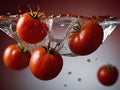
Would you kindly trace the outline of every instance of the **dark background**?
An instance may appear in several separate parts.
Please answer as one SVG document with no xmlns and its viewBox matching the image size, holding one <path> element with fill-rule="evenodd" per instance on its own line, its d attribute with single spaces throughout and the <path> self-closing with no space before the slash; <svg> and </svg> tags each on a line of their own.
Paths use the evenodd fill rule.
<svg viewBox="0 0 120 90">
<path fill-rule="evenodd" d="M 0 15 L 9 13 L 13 14 L 17 14 L 25 12 L 29 10 L 28 7 L 29 4 L 35 11 L 37 7 L 38 4 L 40 6 L 41 10 L 41 11 L 45 11 L 48 15 L 54 14 L 67 13 L 73 13 L 79 15 L 88 15 L 86 16 L 91 15 L 111 15 L 118 16 L 120 15 L 119 11 L 119 7 L 120 3 L 119 0 L 18 0 L 20 1 L 16 0 L 10 0 L 12 1 L 5 0 L 1 0 L 0 7 L 0 14 L 2 14 Z"/>
<path fill-rule="evenodd" d="M 120 40 L 119 41 L 120 35 L 120 26 L 118 26 L 112 34 L 96 52 L 89 56 L 83 57 L 76 57 L 72 58 L 68 57 L 63 57 L 64 59 L 64 66 L 62 71 L 59 76 L 55 79 L 50 81 L 46 81 L 46 82 L 39 80 L 32 76 L 28 67 L 27 69 L 20 71 L 14 71 L 7 68 L 3 65 L 2 59 L 2 55 L 3 51 L 7 46 L 11 44 L 16 43 L 13 39 L 9 37 L 1 31 L 0 32 L 0 90 L 61 90 L 59 89 L 66 90 L 94 90 L 119 90 L 120 86 L 120 79 L 118 79 L 118 82 L 114 85 L 110 87 L 106 87 L 102 85 L 98 82 L 95 73 L 96 75 L 97 70 L 100 66 L 109 62 L 118 66 L 119 71 L 120 69 L 120 54 L 120 48 L 119 50 L 120 42 L 119 44 Z M 29 11 L 28 6 L 29 5 L 34 9 L 32 10 L 37 10 L 37 6 L 35 5 L 40 5 L 40 10 L 45 12 L 48 15 L 66 13 L 70 13 L 78 15 L 88 16 L 95 15 L 95 16 L 102 15 L 110 15 L 118 17 L 120 17 L 120 1 L 118 0 L 68 0 L 1 0 L 0 3 L 0 15 L 6 15 L 21 14 L 25 12 Z M 85 61 L 89 58 L 91 58 L 93 62 L 89 64 Z M 75 77 L 81 77 L 83 80 L 79 83 L 77 82 L 77 78 Z M 68 77 L 67 73 L 72 70 L 72 75 Z M 100 59 L 97 61 L 95 61 L 95 57 L 96 58 Z"/>
</svg>

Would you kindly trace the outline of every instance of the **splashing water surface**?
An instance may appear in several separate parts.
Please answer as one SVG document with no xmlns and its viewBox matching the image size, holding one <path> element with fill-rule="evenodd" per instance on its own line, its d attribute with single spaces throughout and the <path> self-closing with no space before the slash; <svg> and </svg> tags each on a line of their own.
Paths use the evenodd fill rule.
<svg viewBox="0 0 120 90">
<path fill-rule="evenodd" d="M 18 20 L 20 16 L 21 15 L 12 15 L 4 16 L 0 16 L 0 30 L 1 30 L 9 36 L 16 40 L 18 42 L 19 42 L 25 47 L 32 53 L 33 49 L 40 46 L 45 45 L 47 45 L 50 39 L 51 43 L 51 45 L 54 46 L 57 44 L 55 43 L 60 43 L 59 49 L 58 47 L 57 49 L 61 55 L 68 56 L 77 56 L 73 54 L 70 50 L 68 46 L 68 38 L 70 34 L 73 30 L 73 26 L 78 22 L 82 23 L 88 20 L 93 19 L 97 21 L 102 27 L 104 31 L 104 34 L 103 43 L 107 37 L 115 30 L 116 26 L 120 24 L 120 18 L 115 17 L 111 16 L 93 16 L 89 17 L 77 16 L 71 15 L 67 14 L 69 15 L 55 15 L 57 16 L 52 15 L 48 17 L 45 21 L 48 26 L 50 31 L 49 31 L 47 36 L 46 37 L 43 41 L 36 44 L 33 44 L 27 43 L 22 40 L 17 36 L 16 31 L 16 25 Z"/>
</svg>

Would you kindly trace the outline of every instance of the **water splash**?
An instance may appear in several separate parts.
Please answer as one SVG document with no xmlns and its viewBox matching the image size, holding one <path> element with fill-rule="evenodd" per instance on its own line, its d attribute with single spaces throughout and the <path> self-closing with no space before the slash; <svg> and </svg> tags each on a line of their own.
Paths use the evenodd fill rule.
<svg viewBox="0 0 120 90">
<path fill-rule="evenodd" d="M 40 46 L 45 45 L 47 45 L 50 39 L 51 43 L 51 44 L 53 47 L 57 44 L 55 43 L 60 43 L 60 47 L 58 49 L 60 54 L 66 56 L 77 56 L 73 54 L 70 50 L 68 46 L 68 38 L 73 29 L 73 26 L 78 22 L 82 23 L 86 21 L 87 20 L 93 19 L 97 21 L 102 27 L 104 31 L 104 36 L 103 43 L 109 35 L 114 31 L 118 24 L 119 26 L 120 22 L 120 18 L 114 17 L 109 16 L 109 17 L 79 17 L 67 15 L 62 16 L 62 15 L 58 17 L 59 16 L 50 16 L 45 20 L 46 24 L 48 24 L 50 31 L 46 37 L 43 41 L 36 44 L 33 44 L 27 43 L 20 39 L 16 34 L 16 24 L 20 16 L 21 15 L 10 15 L 6 16 L 0 16 L 0 30 L 1 30 L 9 36 L 11 37 L 22 44 L 24 46 L 32 53 L 33 49 Z"/>
</svg>

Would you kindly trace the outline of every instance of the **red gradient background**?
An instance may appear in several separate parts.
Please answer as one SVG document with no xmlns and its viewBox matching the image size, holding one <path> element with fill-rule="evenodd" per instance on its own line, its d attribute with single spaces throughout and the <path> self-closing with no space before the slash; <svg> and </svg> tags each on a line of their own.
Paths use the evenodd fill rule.
<svg viewBox="0 0 120 90">
<path fill-rule="evenodd" d="M 113 32 L 105 41 L 97 51 L 90 55 L 81 57 L 63 57 L 64 59 L 64 66 L 62 71 L 58 77 L 53 80 L 49 81 L 42 81 L 37 79 L 33 76 L 32 75 L 28 67 L 27 69 L 20 71 L 14 71 L 9 69 L 5 67 L 2 61 L 2 55 L 3 51 L 7 46 L 11 44 L 16 43 L 13 39 L 9 37 L 1 31 L 0 32 L 0 90 L 61 90 L 59 89 L 66 90 L 115 90 L 119 90 L 120 88 L 120 78 L 118 78 L 118 80 L 115 84 L 115 85 L 108 87 L 101 85 L 98 81 L 96 75 L 98 68 L 102 65 L 109 63 L 111 63 L 117 66 L 119 71 L 120 71 L 120 48 L 119 50 L 120 42 L 120 26 L 118 26 Z M 118 0 L 67 0 L 1 0 L 0 3 L 0 15 L 13 14 L 21 14 L 28 11 L 29 10 L 27 6 L 29 4 L 35 11 L 37 8 L 37 3 L 40 7 L 41 11 L 46 11 L 44 12 L 48 15 L 66 13 L 70 13 L 78 15 L 88 16 L 95 15 L 95 16 L 102 15 L 111 15 L 115 16 L 120 17 L 120 1 Z M 78 77 L 79 78 L 83 79 L 79 82 L 77 81 Z M 87 59 L 91 59 L 90 63 L 87 62 Z M 73 72 L 72 73 L 71 75 L 66 74 L 69 72 Z"/>
</svg>

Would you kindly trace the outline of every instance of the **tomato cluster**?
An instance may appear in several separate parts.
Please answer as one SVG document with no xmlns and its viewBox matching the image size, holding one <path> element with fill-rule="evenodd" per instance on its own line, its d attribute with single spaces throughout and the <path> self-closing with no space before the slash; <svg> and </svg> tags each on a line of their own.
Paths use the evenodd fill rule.
<svg viewBox="0 0 120 90">
<path fill-rule="evenodd" d="M 5 65 L 6 66 L 14 70 L 21 70 L 29 66 L 30 69 L 32 74 L 37 78 L 41 80 L 50 80 L 54 78 L 61 72 L 63 65 L 63 59 L 61 55 L 60 55 L 58 51 L 56 51 L 56 47 L 60 45 L 58 43 L 54 48 L 52 47 L 51 46 L 49 41 L 48 46 L 41 46 L 37 48 L 35 48 L 33 52 L 30 55 L 30 52 L 20 44 L 16 45 L 16 44 L 11 45 L 6 48 L 3 54 L 3 61 Z M 92 20 L 90 20 L 81 24 L 79 23 L 75 26 L 73 27 L 74 31 L 72 32 L 71 33 L 69 37 L 68 44 L 69 47 L 72 52 L 77 55 L 88 55 L 92 53 L 102 44 L 103 36 L 103 30 L 101 26 L 96 22 Z M 31 44 L 35 44 L 42 41 L 46 36 L 49 30 L 49 29 L 46 23 L 44 22 L 46 18 L 46 16 L 44 13 L 38 12 L 35 11 L 35 12 L 32 11 L 28 13 L 24 13 L 19 19 L 16 26 L 16 32 L 19 38 L 26 42 Z M 99 81 L 104 85 L 105 85 L 109 86 L 114 84 L 117 80 L 118 76 L 118 72 L 117 68 L 112 66 L 113 65 L 109 65 L 107 66 L 103 66 L 98 70 L 97 75 Z"/>
<path fill-rule="evenodd" d="M 61 55 L 55 50 L 56 49 L 49 46 L 51 45 L 47 46 L 42 46 L 38 48 L 37 47 L 31 55 L 28 50 L 24 48 L 19 44 L 19 45 L 14 44 L 9 46 L 8 46 L 5 50 L 3 54 L 3 61 L 5 65 L 6 66 L 11 69 L 16 70 L 20 70 L 24 69 L 29 65 L 31 71 L 34 76 L 41 80 L 50 80 L 54 78 L 59 74 L 62 69 L 63 65 L 63 59 Z"/>
<path fill-rule="evenodd" d="M 61 55 L 56 51 L 56 47 L 60 45 L 57 44 L 55 48 L 52 48 L 49 42 L 48 46 L 41 46 L 37 48 L 30 54 L 28 50 L 26 49 L 21 45 L 16 45 L 16 44 L 8 46 L 5 50 L 3 56 L 3 61 L 5 65 L 6 66 L 11 69 L 16 70 L 21 70 L 25 68 L 29 65 L 31 71 L 34 76 L 41 80 L 50 80 L 56 77 L 60 72 L 63 66 L 63 59 Z M 18 37 L 22 40 L 28 43 L 33 44 L 38 44 L 36 43 L 43 41 L 46 36 L 49 30 L 49 29 L 46 23 L 45 24 L 46 15 L 42 12 L 30 11 L 32 12 L 25 13 L 22 15 L 20 17 L 17 23 L 16 28 L 16 32 Z"/>
</svg>

